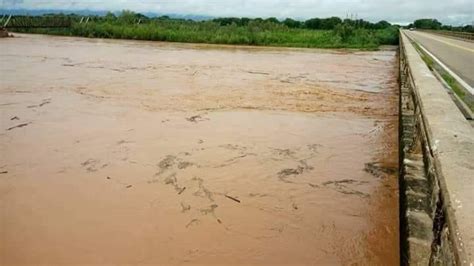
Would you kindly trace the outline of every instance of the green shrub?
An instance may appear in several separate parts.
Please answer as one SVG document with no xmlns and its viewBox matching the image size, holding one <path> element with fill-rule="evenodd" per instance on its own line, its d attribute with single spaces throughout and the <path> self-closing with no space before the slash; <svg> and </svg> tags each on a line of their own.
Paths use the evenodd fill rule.
<svg viewBox="0 0 474 266">
<path fill-rule="evenodd" d="M 339 35 L 344 42 L 348 41 L 353 35 L 354 33 L 354 27 L 346 23 L 341 23 L 336 26 L 334 31 L 335 31 L 336 34 Z"/>
</svg>

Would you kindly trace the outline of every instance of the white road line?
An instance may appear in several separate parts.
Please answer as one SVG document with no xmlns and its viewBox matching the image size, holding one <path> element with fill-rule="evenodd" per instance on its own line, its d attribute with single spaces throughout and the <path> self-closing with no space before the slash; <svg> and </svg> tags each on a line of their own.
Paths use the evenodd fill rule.
<svg viewBox="0 0 474 266">
<path fill-rule="evenodd" d="M 416 34 L 418 34 L 422 37 L 428 38 L 445 44 L 460 49 L 466 50 L 466 51 L 474 53 L 474 49 L 473 49 L 458 45 L 450 41 L 448 41 L 441 39 L 442 38 L 447 38 L 443 36 L 439 36 L 435 37 L 434 36 L 424 32 L 416 32 Z M 441 37 L 440 38 L 436 38 L 439 37 Z"/>
<path fill-rule="evenodd" d="M 431 53 L 423 46 L 418 42 L 417 43 L 420 48 L 434 60 L 447 72 L 460 84 L 471 94 L 474 95 L 474 89 L 456 74 L 451 70 L 443 63 L 436 57 Z"/>
</svg>

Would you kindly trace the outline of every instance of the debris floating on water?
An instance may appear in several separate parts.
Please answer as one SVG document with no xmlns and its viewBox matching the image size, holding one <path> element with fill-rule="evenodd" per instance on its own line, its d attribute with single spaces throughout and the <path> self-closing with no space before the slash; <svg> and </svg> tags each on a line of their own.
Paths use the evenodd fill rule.
<svg viewBox="0 0 474 266">
<path fill-rule="evenodd" d="M 17 128 L 21 128 L 26 126 L 32 123 L 30 122 L 26 123 L 24 123 L 8 128 L 7 131 L 9 131 Z"/>
<path fill-rule="evenodd" d="M 238 199 L 228 195 L 226 195 L 224 196 L 230 199 L 239 203 L 240 203 L 242 202 Z"/>
<path fill-rule="evenodd" d="M 183 187 L 178 193 L 178 195 L 182 194 L 186 188 L 187 187 Z"/>
</svg>

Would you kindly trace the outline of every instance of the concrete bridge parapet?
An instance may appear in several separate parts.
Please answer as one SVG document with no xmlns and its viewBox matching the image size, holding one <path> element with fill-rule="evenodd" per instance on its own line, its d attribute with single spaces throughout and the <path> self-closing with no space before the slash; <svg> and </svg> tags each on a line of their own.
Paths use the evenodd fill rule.
<svg viewBox="0 0 474 266">
<path fill-rule="evenodd" d="M 402 31 L 400 35 L 400 83 L 401 87 L 400 110 L 400 175 L 401 197 L 402 258 L 403 264 L 418 265 L 474 265 L 474 129 L 464 117 L 441 84 L 428 68 L 408 38 Z"/>
</svg>

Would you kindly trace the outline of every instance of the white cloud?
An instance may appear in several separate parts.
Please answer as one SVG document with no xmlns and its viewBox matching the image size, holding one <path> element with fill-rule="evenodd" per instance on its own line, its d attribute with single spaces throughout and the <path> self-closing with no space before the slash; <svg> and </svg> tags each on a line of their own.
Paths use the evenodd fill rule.
<svg viewBox="0 0 474 266">
<path fill-rule="evenodd" d="M 76 10 L 80 9 L 103 10 L 110 10 L 114 11 L 128 9 L 140 12 L 147 12 L 223 16 L 276 17 L 282 18 L 286 17 L 301 18 L 337 16 L 344 17 L 348 14 L 373 21 L 382 20 L 401 22 L 410 22 L 417 18 L 426 17 L 436 18 L 445 23 L 471 23 L 474 19 L 474 0 L 452 0 L 448 1 L 420 0 L 105 0 L 101 1 L 93 0 L 58 0 L 54 1 L 38 0 L 2 0 L 2 8 L 52 9 L 67 9 Z"/>
</svg>

